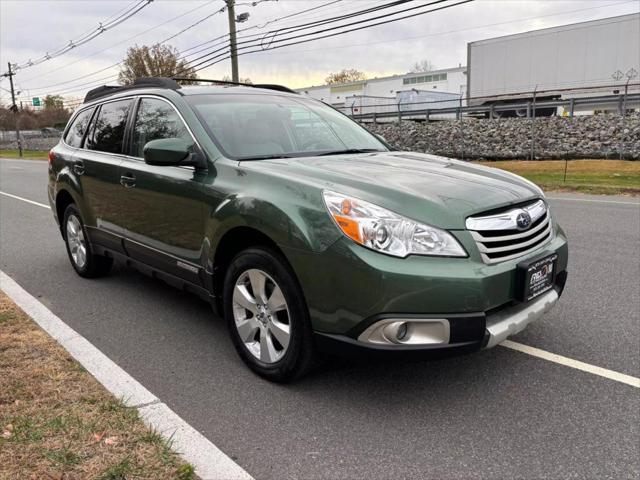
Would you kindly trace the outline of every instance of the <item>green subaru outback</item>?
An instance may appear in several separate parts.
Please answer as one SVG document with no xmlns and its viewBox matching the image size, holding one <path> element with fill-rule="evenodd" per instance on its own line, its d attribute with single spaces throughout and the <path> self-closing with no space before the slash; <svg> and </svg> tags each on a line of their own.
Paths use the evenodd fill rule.
<svg viewBox="0 0 640 480">
<path fill-rule="evenodd" d="M 567 277 L 568 248 L 565 234 L 555 221 L 541 190 L 525 179 L 503 171 L 431 155 L 393 150 L 386 142 L 332 108 L 277 85 L 241 85 L 218 82 L 209 86 L 184 86 L 172 79 L 149 77 L 127 87 L 102 87 L 92 90 L 71 119 L 59 144 L 50 151 L 48 196 L 75 271 L 84 278 L 106 275 L 115 259 L 211 302 L 226 319 L 233 343 L 242 359 L 256 372 L 275 381 L 287 381 L 308 371 L 317 352 L 327 351 L 344 355 L 407 356 L 466 352 L 494 346 L 542 316 L 558 301 Z"/>
</svg>

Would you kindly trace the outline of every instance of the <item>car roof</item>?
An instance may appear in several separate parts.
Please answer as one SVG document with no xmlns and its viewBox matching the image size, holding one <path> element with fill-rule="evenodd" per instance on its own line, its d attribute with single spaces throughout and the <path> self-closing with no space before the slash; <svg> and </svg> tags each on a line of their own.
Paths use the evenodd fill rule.
<svg viewBox="0 0 640 480">
<path fill-rule="evenodd" d="M 86 94 L 83 105 L 93 104 L 97 100 L 106 100 L 110 98 L 117 98 L 129 94 L 133 89 L 138 94 L 150 93 L 160 94 L 164 91 L 174 91 L 181 95 L 212 95 L 225 93 L 252 94 L 272 94 L 276 92 L 287 95 L 299 95 L 298 93 L 282 85 L 270 84 L 246 84 L 233 82 L 214 80 L 196 79 L 200 82 L 209 82 L 211 85 L 180 85 L 178 81 L 188 79 L 176 79 L 161 77 L 147 77 L 136 79 L 133 84 L 124 86 L 102 86 L 92 89 Z"/>
</svg>

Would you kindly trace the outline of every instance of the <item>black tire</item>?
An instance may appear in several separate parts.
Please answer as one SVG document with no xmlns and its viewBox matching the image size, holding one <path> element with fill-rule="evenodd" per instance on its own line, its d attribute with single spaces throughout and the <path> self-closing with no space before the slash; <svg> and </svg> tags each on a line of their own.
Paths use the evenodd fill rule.
<svg viewBox="0 0 640 480">
<path fill-rule="evenodd" d="M 70 262 L 75 270 L 81 277 L 88 278 L 96 278 L 108 274 L 113 264 L 113 259 L 95 254 L 89 241 L 86 229 L 80 213 L 76 205 L 72 203 L 65 210 L 62 225 L 62 233 Z M 78 262 L 74 257 L 68 236 L 68 231 L 67 226 L 72 217 L 78 221 L 84 241 L 85 255 L 85 262 Z"/>
<path fill-rule="evenodd" d="M 225 276 L 223 292 L 224 314 L 234 346 L 242 359 L 254 372 L 272 381 L 279 382 L 288 382 L 300 377 L 307 373 L 312 368 L 314 357 L 314 346 L 312 330 L 308 311 L 302 290 L 295 275 L 285 259 L 275 251 L 260 246 L 241 251 L 231 262 Z M 234 288 L 241 276 L 246 274 L 250 270 L 258 270 L 267 274 L 273 280 L 274 288 L 279 287 L 285 299 L 290 333 L 288 345 L 281 358 L 273 363 L 265 363 L 255 356 L 244 343 L 236 326 L 233 303 Z"/>
</svg>

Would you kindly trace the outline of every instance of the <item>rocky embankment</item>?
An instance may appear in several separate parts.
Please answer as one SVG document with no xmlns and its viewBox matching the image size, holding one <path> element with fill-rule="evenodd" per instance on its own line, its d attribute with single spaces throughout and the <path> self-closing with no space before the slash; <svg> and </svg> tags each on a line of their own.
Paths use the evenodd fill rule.
<svg viewBox="0 0 640 480">
<path fill-rule="evenodd" d="M 454 120 L 433 121 L 428 123 L 406 120 L 381 124 L 365 124 L 370 130 L 383 136 L 396 148 L 466 159 L 530 159 L 532 136 L 534 140 L 534 154 L 536 159 L 592 158 L 620 158 L 620 150 L 623 159 L 640 160 L 640 113 L 632 113 L 623 118 L 617 115 L 578 116 L 573 118 L 561 117 L 537 117 L 532 129 L 532 121 L 526 118 L 488 119 L 466 119 L 462 122 Z M 58 142 L 58 138 L 32 138 L 23 140 L 23 149 L 47 151 Z M 16 141 L 0 145 L 1 149 L 17 149 Z"/>
<path fill-rule="evenodd" d="M 466 119 L 462 122 L 454 120 L 423 122 L 406 121 L 366 126 L 372 131 L 383 136 L 396 148 L 466 159 L 530 159 L 532 136 L 534 140 L 534 157 L 539 159 L 590 158 L 620 158 L 620 150 L 623 159 L 640 160 L 640 113 L 632 113 L 623 118 L 617 115 L 602 115 L 567 117 L 550 117 L 536 118 L 532 130 L 532 121 L 526 118 L 488 119 Z"/>
</svg>

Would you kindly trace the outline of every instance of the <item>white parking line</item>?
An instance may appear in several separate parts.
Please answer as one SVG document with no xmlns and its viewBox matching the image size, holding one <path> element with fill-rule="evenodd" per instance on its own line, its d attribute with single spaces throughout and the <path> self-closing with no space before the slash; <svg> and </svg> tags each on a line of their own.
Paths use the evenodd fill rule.
<svg viewBox="0 0 640 480">
<path fill-rule="evenodd" d="M 627 205 L 640 206 L 640 203 L 636 202 L 630 202 L 607 200 L 588 199 L 580 198 L 558 197 L 551 197 L 547 196 L 546 198 L 550 200 L 554 200 L 575 201 L 580 202 L 595 203 L 614 204 Z"/>
<path fill-rule="evenodd" d="M 138 409 L 141 418 L 148 426 L 171 440 L 173 448 L 188 462 L 193 465 L 199 478 L 206 480 L 252 480 L 251 476 L 205 437 L 174 412 L 141 384 L 111 360 L 85 338 L 71 328 L 45 306 L 8 276 L 0 270 L 0 288 L 29 316 L 64 348 L 111 393 L 124 401 L 127 405 Z"/>
<path fill-rule="evenodd" d="M 575 360 L 540 349 L 511 341 L 507 340 L 499 344 L 505 347 L 552 362 L 590 373 L 596 375 L 633 386 L 640 389 L 640 378 L 638 378 Z M 0 191 L 0 194 L 19 200 L 49 209 L 49 206 L 20 197 Z M 636 205 L 640 205 L 635 203 L 623 202 L 602 201 L 602 203 L 618 203 Z M 556 199 L 565 199 L 563 198 L 553 198 Z M 583 200 L 587 202 L 592 200 Z"/>
<path fill-rule="evenodd" d="M 45 204 L 33 201 L 19 196 L 0 191 L 0 194 L 5 196 L 32 204 L 41 207 L 48 209 L 50 209 L 50 206 Z"/>
<path fill-rule="evenodd" d="M 507 348 L 512 349 L 530 355 L 555 363 L 586 372 L 635 387 L 640 389 L 640 378 L 635 377 L 599 367 L 533 347 L 508 340 L 504 340 L 500 345 Z"/>
</svg>

